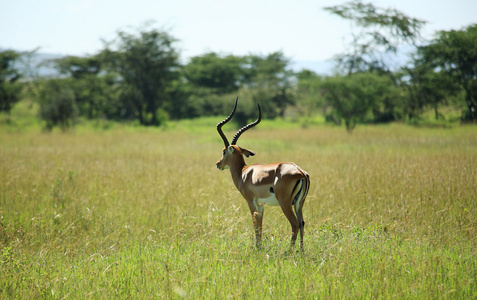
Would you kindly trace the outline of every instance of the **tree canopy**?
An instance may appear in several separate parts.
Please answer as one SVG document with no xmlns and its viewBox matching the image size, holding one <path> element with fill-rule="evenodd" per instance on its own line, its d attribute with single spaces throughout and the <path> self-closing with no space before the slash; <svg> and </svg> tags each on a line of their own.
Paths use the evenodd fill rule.
<svg viewBox="0 0 477 300">
<path fill-rule="evenodd" d="M 160 125 L 161 121 L 158 117 L 159 111 L 165 102 L 169 100 L 168 87 L 173 81 L 178 79 L 179 75 L 179 56 L 177 51 L 172 44 L 177 40 L 166 32 L 154 29 L 151 30 L 141 29 L 137 35 L 123 31 L 119 31 L 117 39 L 109 43 L 104 51 L 100 54 L 107 64 L 110 70 L 116 72 L 120 81 L 123 86 L 123 91 L 121 95 L 121 100 L 123 104 L 123 109 L 128 110 L 127 115 L 138 119 L 141 125 Z M 111 50 L 112 45 L 117 50 Z"/>
<path fill-rule="evenodd" d="M 348 74 L 361 71 L 374 70 L 389 72 L 390 70 L 388 59 L 390 53 L 396 53 L 399 46 L 406 44 L 411 44 L 415 45 L 420 39 L 420 30 L 426 22 L 419 19 L 410 17 L 395 9 L 385 9 L 374 6 L 372 3 L 365 3 L 359 0 L 354 0 L 341 5 L 326 7 L 323 9 L 344 19 L 352 22 L 354 28 L 358 30 L 351 33 L 351 39 L 347 46 L 348 52 L 340 54 L 336 57 L 340 67 Z"/>
<path fill-rule="evenodd" d="M 472 121 L 477 120 L 477 110 L 476 106 L 477 100 L 477 23 L 461 30 L 439 31 L 437 37 L 427 45 L 419 48 L 418 54 L 420 59 L 437 68 L 436 72 L 444 71 L 447 75 L 460 85 L 465 92 L 465 99 L 468 109 L 466 118 Z"/>
<path fill-rule="evenodd" d="M 8 113 L 16 102 L 19 100 L 19 87 L 16 83 L 21 77 L 20 72 L 14 67 L 14 63 L 20 58 L 21 54 L 12 50 L 8 50 L 0 53 L 0 112 L 3 111 Z"/>
</svg>

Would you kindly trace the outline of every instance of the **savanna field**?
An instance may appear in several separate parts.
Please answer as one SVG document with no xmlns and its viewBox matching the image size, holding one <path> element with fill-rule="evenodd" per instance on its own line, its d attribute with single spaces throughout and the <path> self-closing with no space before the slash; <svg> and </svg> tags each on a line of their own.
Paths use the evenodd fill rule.
<svg viewBox="0 0 477 300">
<path fill-rule="evenodd" d="M 256 250 L 251 216 L 246 203 L 233 184 L 228 170 L 221 172 L 214 165 L 221 155 L 223 144 L 215 128 L 220 118 L 174 123 L 165 129 L 113 126 L 107 130 L 81 125 L 70 131 L 13 130 L 0 126 L 0 299 L 28 298 L 71 299 L 99 298 L 238 299 L 390 299 L 476 299 L 477 292 L 477 131 L 475 126 L 455 126 L 451 128 L 419 128 L 398 124 L 382 126 L 359 126 L 349 135 L 344 128 L 316 125 L 306 127 L 267 121 L 248 131 L 240 138 L 239 145 L 257 152 L 256 156 L 246 159 L 248 164 L 291 160 L 310 173 L 311 187 L 304 206 L 305 230 L 304 251 L 289 251 L 290 226 L 279 207 L 265 207 L 263 249 Z M 232 125 L 224 129 L 229 138 L 235 133 Z"/>
</svg>

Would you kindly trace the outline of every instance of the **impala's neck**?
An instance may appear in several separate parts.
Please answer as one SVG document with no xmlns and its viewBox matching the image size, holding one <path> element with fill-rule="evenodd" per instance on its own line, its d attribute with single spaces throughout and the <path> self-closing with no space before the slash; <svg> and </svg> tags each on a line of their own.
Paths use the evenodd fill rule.
<svg viewBox="0 0 477 300">
<path fill-rule="evenodd" d="M 236 156 L 233 162 L 229 167 L 233 181 L 237 188 L 238 189 L 240 190 L 242 183 L 242 175 L 243 171 L 247 166 L 245 163 L 243 155 Z"/>
</svg>

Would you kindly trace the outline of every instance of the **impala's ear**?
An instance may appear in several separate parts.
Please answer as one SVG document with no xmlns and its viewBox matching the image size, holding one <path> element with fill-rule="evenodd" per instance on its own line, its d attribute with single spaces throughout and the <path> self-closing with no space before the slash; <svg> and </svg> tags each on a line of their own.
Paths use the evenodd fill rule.
<svg viewBox="0 0 477 300">
<path fill-rule="evenodd" d="M 240 148 L 242 152 L 242 154 L 246 156 L 246 157 L 253 156 L 256 154 L 256 153 L 250 150 L 244 148 Z"/>
<path fill-rule="evenodd" d="M 229 146 L 227 149 L 228 153 L 232 154 L 235 150 L 236 149 L 232 146 Z"/>
</svg>

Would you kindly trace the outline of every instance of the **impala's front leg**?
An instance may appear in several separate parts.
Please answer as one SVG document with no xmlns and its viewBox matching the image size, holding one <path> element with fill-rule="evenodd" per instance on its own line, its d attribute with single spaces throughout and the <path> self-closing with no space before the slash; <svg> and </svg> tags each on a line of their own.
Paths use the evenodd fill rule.
<svg viewBox="0 0 477 300">
<path fill-rule="evenodd" d="M 255 229 L 256 243 L 257 248 L 261 248 L 262 232 L 262 222 L 263 218 L 264 206 L 263 204 L 259 205 L 257 203 L 255 199 L 251 204 L 249 201 L 249 207 L 251 212 L 254 228 Z"/>
</svg>

